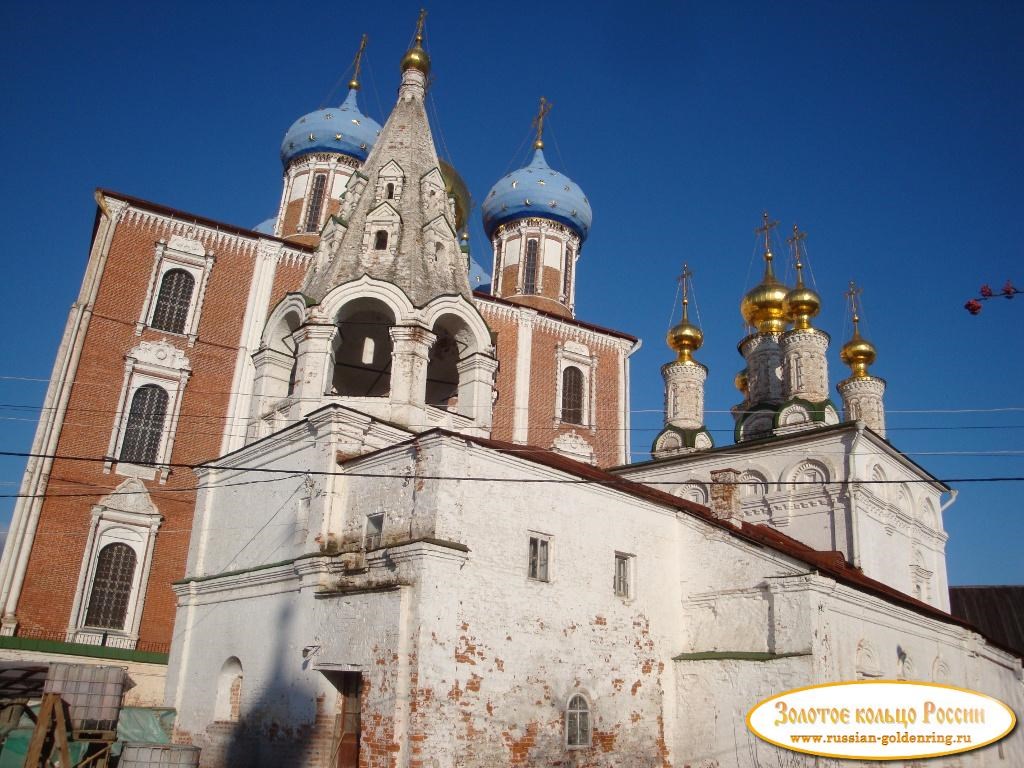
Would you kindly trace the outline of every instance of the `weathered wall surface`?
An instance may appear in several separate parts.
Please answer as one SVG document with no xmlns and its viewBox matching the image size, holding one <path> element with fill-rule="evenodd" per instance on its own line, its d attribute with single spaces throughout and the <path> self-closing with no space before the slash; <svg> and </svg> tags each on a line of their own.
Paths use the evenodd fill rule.
<svg viewBox="0 0 1024 768">
<path fill-rule="evenodd" d="M 747 735 L 745 713 L 760 699 L 795 686 L 862 676 L 938 679 L 986 691 L 1021 709 L 1020 662 L 987 646 L 974 634 L 816 575 L 806 565 L 692 516 L 597 485 L 577 483 L 571 475 L 450 436 L 432 433 L 405 445 L 350 460 L 310 506 L 305 544 L 297 546 L 289 505 L 273 499 L 282 517 L 252 510 L 257 494 L 294 495 L 300 480 L 215 490 L 205 506 L 218 516 L 205 533 L 204 577 L 178 586 L 179 616 L 169 678 L 169 703 L 180 709 L 178 739 L 207 746 L 203 766 L 288 764 L 325 766 L 341 701 L 331 673 L 362 673 L 362 765 L 373 766 L 743 766 L 802 764 Z M 268 467 L 301 457 L 311 469 L 332 467 L 331 434 L 327 430 L 303 446 L 264 445 Z M 244 677 L 237 720 L 218 721 L 215 704 L 226 681 L 219 671 L 232 657 L 240 662 Z M 582 749 L 567 748 L 565 710 L 574 694 L 586 696 L 592 725 L 592 744 Z M 548 541 L 548 579 L 530 578 L 528 549 L 531 536 Z M 616 556 L 626 556 L 630 565 L 629 594 L 617 595 L 613 585 Z M 368 515 L 384 514 L 380 547 L 363 548 Z M 226 563 L 245 563 L 243 571 L 224 571 Z M 1003 752 L 1016 758 L 1019 747 L 1006 744 Z"/>
</svg>

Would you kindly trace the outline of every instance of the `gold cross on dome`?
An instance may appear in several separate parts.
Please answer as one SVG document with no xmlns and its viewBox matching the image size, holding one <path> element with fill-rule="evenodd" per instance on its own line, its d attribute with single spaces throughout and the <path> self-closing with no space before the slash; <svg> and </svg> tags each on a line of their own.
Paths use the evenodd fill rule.
<svg viewBox="0 0 1024 768">
<path fill-rule="evenodd" d="M 423 39 L 423 32 L 425 20 L 427 15 L 427 11 L 421 8 L 417 22 L 416 33 L 416 43 L 422 43 Z"/>
<path fill-rule="evenodd" d="M 360 85 L 359 80 L 361 68 L 362 58 L 364 54 L 368 40 L 368 35 L 364 33 L 362 36 L 360 45 L 355 56 L 353 64 L 353 75 L 349 85 L 349 89 L 358 89 Z"/>
<path fill-rule="evenodd" d="M 765 251 L 770 253 L 770 234 L 773 229 L 778 226 L 779 222 L 770 220 L 768 212 L 766 211 L 762 213 L 763 224 L 755 229 L 755 234 L 763 234 L 764 240 Z"/>
<path fill-rule="evenodd" d="M 685 262 L 678 278 L 678 282 L 680 286 L 683 315 L 683 320 L 687 321 L 688 299 L 688 294 L 689 284 L 692 278 L 693 273 Z"/>
<path fill-rule="evenodd" d="M 851 308 L 852 318 L 855 328 L 860 319 L 858 310 L 860 297 L 863 292 L 862 288 L 857 286 L 855 282 L 851 280 L 845 295 L 849 302 Z"/>
<path fill-rule="evenodd" d="M 536 128 L 537 135 L 534 144 L 534 149 L 543 149 L 543 129 L 544 119 L 550 111 L 553 105 L 542 96 L 540 100 L 538 113 L 532 123 L 532 127 Z"/>
</svg>

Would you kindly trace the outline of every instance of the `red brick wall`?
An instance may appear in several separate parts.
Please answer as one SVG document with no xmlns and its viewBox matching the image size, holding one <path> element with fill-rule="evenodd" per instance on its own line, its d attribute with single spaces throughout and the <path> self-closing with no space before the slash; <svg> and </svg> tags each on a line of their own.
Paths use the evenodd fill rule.
<svg viewBox="0 0 1024 768">
<path fill-rule="evenodd" d="M 189 348 L 184 337 L 147 329 L 138 337 L 134 330 L 143 308 L 154 264 L 156 241 L 169 238 L 172 232 L 161 222 L 140 223 L 125 215 L 114 233 L 57 448 L 58 455 L 102 459 L 107 452 L 123 383 L 125 354 L 142 341 L 165 339 L 186 353 L 193 372 L 183 394 L 171 463 L 196 464 L 218 456 L 254 259 L 251 253 L 213 242 L 203 243 L 216 254 L 201 313 L 196 344 Z M 126 478 L 113 473 L 105 474 L 102 461 L 56 460 L 53 467 L 17 611 L 21 629 L 59 631 L 67 628 L 90 524 L 92 507 Z M 172 467 L 166 483 L 144 481 L 164 519 L 156 541 L 141 626 L 140 642 L 169 643 L 174 619 L 175 599 L 169 584 L 184 575 L 194 503 L 196 478 L 190 469 Z"/>
</svg>

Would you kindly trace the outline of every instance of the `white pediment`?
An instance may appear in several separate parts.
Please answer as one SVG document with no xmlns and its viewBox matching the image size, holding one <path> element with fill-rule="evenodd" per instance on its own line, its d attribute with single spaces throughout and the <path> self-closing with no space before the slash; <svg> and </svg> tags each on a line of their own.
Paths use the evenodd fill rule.
<svg viewBox="0 0 1024 768">
<path fill-rule="evenodd" d="M 432 184 L 445 189 L 445 181 L 439 169 L 435 167 L 421 177 L 421 184 Z"/>
<path fill-rule="evenodd" d="M 185 353 L 165 340 L 158 341 L 143 341 L 129 352 L 127 357 L 135 360 L 137 364 L 169 369 L 177 371 L 190 370 L 190 363 Z"/>
<path fill-rule="evenodd" d="M 196 239 L 188 238 L 178 235 L 172 235 L 167 243 L 167 247 L 180 252 L 198 256 L 205 256 L 206 250 L 202 243 Z"/>
<path fill-rule="evenodd" d="M 397 223 L 401 221 L 401 217 L 397 210 L 391 205 L 390 201 L 385 201 L 367 213 L 367 222 L 372 223 Z"/>
<path fill-rule="evenodd" d="M 378 171 L 378 177 L 383 178 L 404 178 L 404 171 L 398 163 L 393 160 L 391 160 Z"/>
</svg>

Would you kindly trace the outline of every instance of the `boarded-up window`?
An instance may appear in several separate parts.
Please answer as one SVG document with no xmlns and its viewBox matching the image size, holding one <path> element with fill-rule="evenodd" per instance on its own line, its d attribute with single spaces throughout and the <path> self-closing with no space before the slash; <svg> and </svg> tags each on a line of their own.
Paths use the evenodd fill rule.
<svg viewBox="0 0 1024 768">
<path fill-rule="evenodd" d="M 305 223 L 305 231 L 310 232 L 314 232 L 318 231 L 324 201 L 326 184 L 327 179 L 325 174 L 318 174 L 315 178 L 310 196 Z"/>
<path fill-rule="evenodd" d="M 130 407 L 120 454 L 121 461 L 139 464 L 153 464 L 157 461 L 168 403 L 168 394 L 162 387 L 149 384 L 141 387 L 134 393 Z"/>
<path fill-rule="evenodd" d="M 537 290 L 538 250 L 538 241 L 530 239 L 527 243 L 527 251 L 524 266 L 523 289 L 523 294 L 535 294 Z"/>
<path fill-rule="evenodd" d="M 122 543 L 113 543 L 102 548 L 97 559 L 95 573 L 85 621 L 86 626 L 119 630 L 124 629 L 136 564 L 136 552 L 129 546 Z"/>
<path fill-rule="evenodd" d="M 562 375 L 561 410 L 561 420 L 567 423 L 583 425 L 584 385 L 584 380 L 582 371 L 578 367 L 570 366 L 565 368 Z"/>
<path fill-rule="evenodd" d="M 187 271 L 180 269 L 171 269 L 163 275 L 150 327 L 172 333 L 184 333 L 195 283 L 194 277 Z"/>
</svg>

